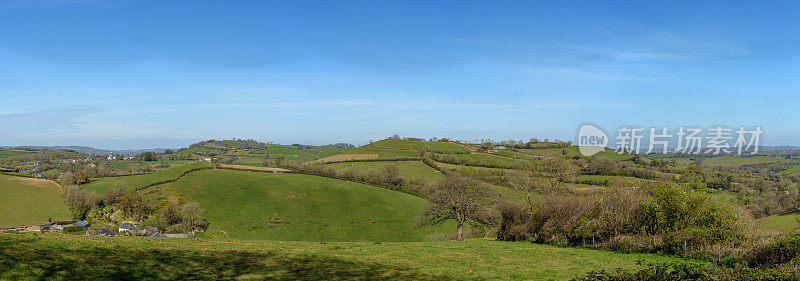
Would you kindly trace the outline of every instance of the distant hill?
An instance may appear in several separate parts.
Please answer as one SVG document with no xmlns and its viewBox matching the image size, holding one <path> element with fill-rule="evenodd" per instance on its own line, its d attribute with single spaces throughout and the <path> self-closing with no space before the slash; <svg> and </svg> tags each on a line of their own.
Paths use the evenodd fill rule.
<svg viewBox="0 0 800 281">
<path fill-rule="evenodd" d="M 785 145 L 781 145 L 779 146 L 764 146 L 760 147 L 761 152 L 762 151 L 800 151 L 800 146 Z"/>
<path fill-rule="evenodd" d="M 166 149 L 160 148 L 147 149 L 129 150 L 106 150 L 85 146 L 13 146 L 0 146 L 0 149 L 10 149 L 14 148 L 19 149 L 40 149 L 63 150 L 70 150 L 83 153 L 92 154 L 99 154 L 103 155 L 116 154 L 126 154 L 131 155 L 136 154 L 147 151 L 162 152 Z"/>
</svg>

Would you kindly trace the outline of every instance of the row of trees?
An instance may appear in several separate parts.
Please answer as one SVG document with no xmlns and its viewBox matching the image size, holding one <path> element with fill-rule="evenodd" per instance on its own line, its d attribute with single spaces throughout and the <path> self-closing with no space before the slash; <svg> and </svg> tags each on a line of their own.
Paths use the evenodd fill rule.
<svg viewBox="0 0 800 281">
<path fill-rule="evenodd" d="M 408 182 L 404 178 L 400 176 L 399 170 L 397 166 L 391 164 L 385 165 L 380 169 L 372 169 L 362 170 L 354 168 L 348 168 L 337 170 L 336 168 L 320 164 L 299 164 L 294 161 L 276 161 L 276 166 L 298 171 L 304 173 L 362 183 L 413 193 L 417 192 L 416 188 L 408 186 Z"/>
</svg>

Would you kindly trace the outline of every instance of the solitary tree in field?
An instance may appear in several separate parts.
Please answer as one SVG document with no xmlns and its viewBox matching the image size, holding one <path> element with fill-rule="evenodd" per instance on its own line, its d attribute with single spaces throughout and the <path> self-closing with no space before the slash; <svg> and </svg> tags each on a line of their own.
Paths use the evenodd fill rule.
<svg viewBox="0 0 800 281">
<path fill-rule="evenodd" d="M 475 181 L 465 177 L 451 173 L 446 176 L 448 177 L 438 183 L 427 198 L 434 204 L 426 209 L 425 209 L 421 217 L 421 224 L 426 225 L 434 225 L 442 223 L 449 220 L 455 220 L 457 227 L 457 241 L 464 241 L 463 228 L 464 224 L 468 224 L 476 226 L 491 224 L 492 218 L 485 206 L 488 193 L 485 187 Z"/>
</svg>

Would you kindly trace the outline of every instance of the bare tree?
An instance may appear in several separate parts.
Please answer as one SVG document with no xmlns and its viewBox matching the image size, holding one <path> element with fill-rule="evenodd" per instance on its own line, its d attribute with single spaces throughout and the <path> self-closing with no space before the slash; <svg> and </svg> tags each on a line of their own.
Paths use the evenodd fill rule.
<svg viewBox="0 0 800 281">
<path fill-rule="evenodd" d="M 427 197 L 434 204 L 424 210 L 419 221 L 423 225 L 434 225 L 442 223 L 449 220 L 455 220 L 457 227 L 457 241 L 464 241 L 463 230 L 464 224 L 469 224 L 475 226 L 480 226 L 487 225 L 492 223 L 492 217 L 489 211 L 486 207 L 487 203 L 488 191 L 483 185 L 471 179 L 452 173 L 448 173 L 447 178 L 439 182 Z"/>
</svg>

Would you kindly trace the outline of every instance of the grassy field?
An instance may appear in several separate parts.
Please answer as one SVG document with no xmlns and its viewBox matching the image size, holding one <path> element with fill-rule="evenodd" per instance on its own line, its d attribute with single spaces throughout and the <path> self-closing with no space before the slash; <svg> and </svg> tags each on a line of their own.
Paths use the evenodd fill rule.
<svg viewBox="0 0 800 281">
<path fill-rule="evenodd" d="M 167 189 L 166 194 L 178 195 L 185 200 L 198 202 L 206 209 L 205 216 L 210 223 L 209 229 L 224 231 L 229 238 L 248 239 L 319 241 L 421 241 L 439 238 L 455 230 L 455 226 L 413 228 L 413 221 L 424 207 L 430 203 L 418 197 L 386 189 L 322 177 L 298 174 L 265 173 L 224 170 L 206 170 L 192 173 L 173 183 L 157 187 L 156 189 Z"/>
<path fill-rule="evenodd" d="M 422 149 L 442 153 L 466 153 L 470 151 L 463 146 L 457 143 L 447 142 L 416 141 L 393 139 L 386 139 L 371 144 L 373 147 L 408 150 L 417 150 Z"/>
<path fill-rule="evenodd" d="M 418 157 L 418 153 L 416 151 L 408 150 L 397 150 L 393 149 L 379 148 L 368 145 L 364 146 L 342 152 L 341 154 L 378 154 L 380 159 L 388 159 L 407 158 Z"/>
<path fill-rule="evenodd" d="M 606 185 L 607 182 L 610 185 L 622 184 L 623 185 L 632 185 L 641 184 L 645 182 L 650 182 L 650 180 L 633 177 L 621 176 L 590 175 L 578 175 L 578 181 L 585 182 L 589 184 L 598 185 Z"/>
<path fill-rule="evenodd" d="M 219 149 L 215 149 L 204 147 L 193 147 L 195 148 L 190 148 L 176 152 L 177 153 L 186 154 L 203 155 L 209 153 L 221 154 L 225 150 Z"/>
<path fill-rule="evenodd" d="M 479 162 L 488 165 L 493 166 L 502 165 L 500 166 L 519 165 L 529 165 L 531 161 L 518 158 L 500 156 L 491 154 L 479 153 L 472 153 L 470 154 L 463 154 L 453 155 L 455 158 L 468 160 L 470 162 Z M 444 155 L 439 154 L 440 158 Z"/>
<path fill-rule="evenodd" d="M 36 152 L 25 151 L 11 150 L 0 150 L 0 159 L 2 159 L 15 156 L 22 155 L 31 154 Z"/>
<path fill-rule="evenodd" d="M 0 175 L 0 216 L 0 227 L 19 226 L 23 225 L 48 222 L 48 219 L 58 220 L 71 218 L 71 214 L 62 200 L 59 190 L 59 185 L 52 181 L 19 177 Z"/>
<path fill-rule="evenodd" d="M 790 168 L 784 171 L 779 172 L 781 173 L 784 174 L 796 174 L 800 173 L 800 164 L 792 166 Z"/>
<path fill-rule="evenodd" d="M 571 157 L 577 156 L 581 156 L 578 146 L 570 146 L 563 148 L 555 148 L 533 149 L 516 149 L 517 151 L 533 155 L 544 156 Z M 597 157 L 603 157 L 610 158 L 615 160 L 622 161 L 630 159 L 633 156 L 627 155 L 619 154 L 613 150 L 606 148 L 605 150 L 592 156 Z"/>
<path fill-rule="evenodd" d="M 378 162 L 351 162 L 327 164 L 338 169 L 354 168 L 360 170 L 374 169 L 379 170 L 389 164 L 397 166 L 401 176 L 408 180 L 412 180 L 420 182 L 431 183 L 437 182 L 445 177 L 442 173 L 420 161 L 382 161 Z"/>
<path fill-rule="evenodd" d="M 159 238 L 70 236 L 58 234 L 0 233 L 0 279 L 64 280 L 113 279 L 139 280 L 144 279 L 167 280 L 184 279 L 363 280 L 563 280 L 578 276 L 590 270 L 622 268 L 632 270 L 638 268 L 637 261 L 654 262 L 682 261 L 672 257 L 647 254 L 628 254 L 577 248 L 565 248 L 522 242 L 504 242 L 482 239 L 464 241 L 375 243 L 369 242 L 309 242 L 212 240 L 204 239 L 167 239 Z"/>
<path fill-rule="evenodd" d="M 419 156 L 417 150 L 422 149 L 443 153 L 466 153 L 470 151 L 467 148 L 459 144 L 447 142 L 438 142 L 416 141 L 387 139 L 353 149 L 341 151 L 340 155 L 359 154 L 367 155 L 368 154 L 377 154 L 379 159 L 384 159 L 386 160 L 402 158 L 416 158 Z M 332 162 L 323 160 L 327 158 L 322 158 L 319 162 Z"/>
<path fill-rule="evenodd" d="M 797 233 L 800 228 L 800 212 L 798 211 L 791 212 L 769 216 L 757 220 L 759 226 L 763 229 L 772 230 L 776 230 L 780 231 L 784 233 Z"/>
<path fill-rule="evenodd" d="M 96 192 L 102 195 L 109 189 L 115 186 L 116 183 L 121 182 L 126 188 L 136 188 L 163 181 L 177 178 L 182 174 L 192 169 L 204 167 L 211 167 L 215 165 L 214 163 L 201 162 L 196 163 L 174 166 L 149 174 L 132 176 L 110 177 L 92 179 L 90 183 L 84 185 L 88 190 Z"/>
<path fill-rule="evenodd" d="M 655 154 L 647 154 L 646 157 L 652 159 L 671 161 L 674 160 L 677 164 L 682 165 L 693 165 L 698 164 L 704 160 L 712 157 L 693 155 L 688 156 L 680 155 L 668 155 L 653 153 Z"/>
<path fill-rule="evenodd" d="M 307 149 L 303 150 L 292 146 L 276 145 L 277 146 L 272 146 L 265 149 L 262 149 L 255 152 L 262 156 L 267 153 L 269 153 L 271 159 L 273 155 L 288 156 L 301 157 L 310 159 L 310 160 L 322 158 L 334 155 L 342 152 L 347 150 L 341 149 Z"/>
<path fill-rule="evenodd" d="M 783 158 L 779 157 L 763 156 L 743 157 L 731 156 L 722 156 L 720 157 L 714 157 L 705 159 L 701 161 L 701 165 L 712 166 L 717 166 L 736 167 L 748 164 L 773 163 L 797 163 L 797 160 Z"/>
</svg>

